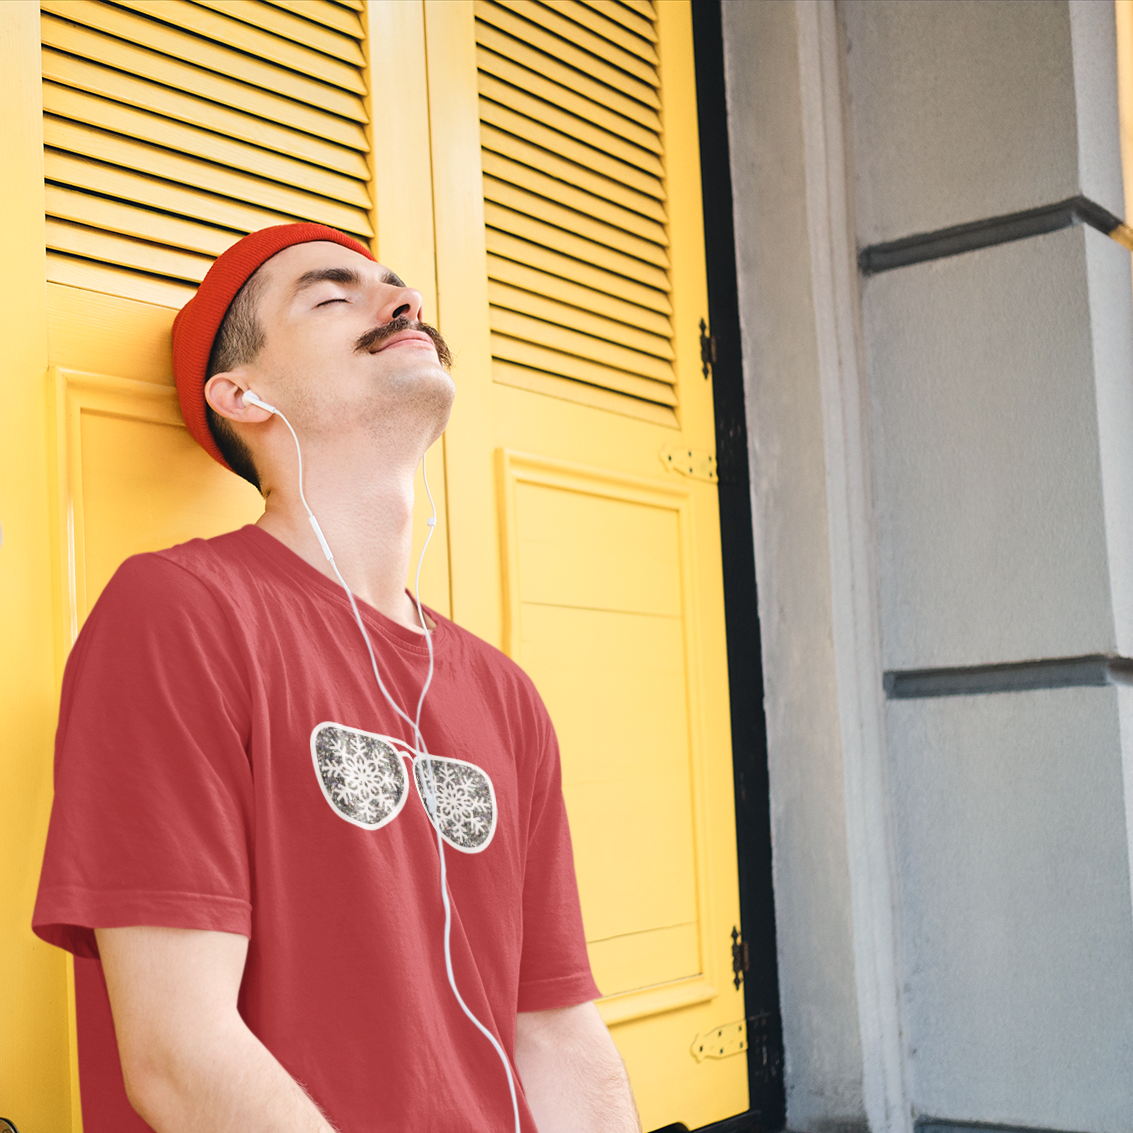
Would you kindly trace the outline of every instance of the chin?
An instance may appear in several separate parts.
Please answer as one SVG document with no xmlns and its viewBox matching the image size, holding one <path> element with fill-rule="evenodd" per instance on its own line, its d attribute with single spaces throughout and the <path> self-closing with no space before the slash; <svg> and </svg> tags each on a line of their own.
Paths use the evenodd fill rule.
<svg viewBox="0 0 1133 1133">
<path fill-rule="evenodd" d="M 436 405 L 435 432 L 428 444 L 434 443 L 442 434 L 447 426 L 455 398 L 455 386 L 449 377 L 445 390 L 439 391 Z"/>
<path fill-rule="evenodd" d="M 407 372 L 396 382 L 385 387 L 379 405 L 373 406 L 370 416 L 376 427 L 377 432 L 386 436 L 392 431 L 407 437 L 416 434 L 423 436 L 428 444 L 432 444 L 443 432 L 448 422 L 455 396 L 455 386 L 450 374 L 434 364 L 427 372 Z"/>
<path fill-rule="evenodd" d="M 421 382 L 418 388 L 418 394 L 422 403 L 428 406 L 435 412 L 442 415 L 446 424 L 455 398 L 455 384 L 450 374 L 442 369 L 438 369 Z"/>
</svg>

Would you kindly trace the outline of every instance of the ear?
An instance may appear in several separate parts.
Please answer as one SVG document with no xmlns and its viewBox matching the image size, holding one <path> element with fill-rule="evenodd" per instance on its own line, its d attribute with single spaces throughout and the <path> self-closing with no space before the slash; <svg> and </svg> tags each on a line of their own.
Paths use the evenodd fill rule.
<svg viewBox="0 0 1133 1133">
<path fill-rule="evenodd" d="M 205 384 L 204 391 L 207 402 L 218 414 L 233 421 L 249 424 L 261 423 L 268 420 L 273 414 L 253 404 L 244 404 L 243 393 L 251 385 L 241 367 L 234 371 L 215 374 Z"/>
</svg>

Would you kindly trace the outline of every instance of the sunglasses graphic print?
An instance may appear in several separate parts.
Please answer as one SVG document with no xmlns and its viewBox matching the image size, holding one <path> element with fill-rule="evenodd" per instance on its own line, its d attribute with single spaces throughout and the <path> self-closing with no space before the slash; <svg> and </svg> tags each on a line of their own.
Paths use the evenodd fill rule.
<svg viewBox="0 0 1133 1133">
<path fill-rule="evenodd" d="M 403 761 L 408 761 L 413 770 L 414 787 L 428 816 L 430 812 L 429 772 L 426 761 L 400 740 L 325 721 L 313 728 L 310 744 L 316 775 L 326 801 L 339 817 L 366 830 L 377 830 L 395 820 L 408 799 L 410 778 Z M 432 755 L 430 759 L 436 804 L 431 820 L 447 844 L 464 853 L 481 853 L 493 839 L 498 811 L 490 777 L 479 767 L 462 760 Z"/>
</svg>

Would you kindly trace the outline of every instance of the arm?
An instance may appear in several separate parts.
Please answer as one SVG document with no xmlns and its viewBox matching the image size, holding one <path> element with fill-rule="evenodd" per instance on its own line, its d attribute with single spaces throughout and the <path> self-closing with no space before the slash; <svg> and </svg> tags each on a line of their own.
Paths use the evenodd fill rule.
<svg viewBox="0 0 1133 1133">
<path fill-rule="evenodd" d="M 230 933 L 140 926 L 96 930 L 112 1010 L 127 1093 L 133 1107 L 159 1133 L 197 1127 L 227 1133 L 335 1133 L 311 1099 L 244 1024 L 236 1005 L 248 944 L 246 937 Z"/>
<path fill-rule="evenodd" d="M 519 1013 L 517 1020 L 515 1063 L 539 1133 L 640 1133 L 641 1127 L 625 1067 L 609 1033 L 593 1002 L 567 1008 Z"/>
</svg>

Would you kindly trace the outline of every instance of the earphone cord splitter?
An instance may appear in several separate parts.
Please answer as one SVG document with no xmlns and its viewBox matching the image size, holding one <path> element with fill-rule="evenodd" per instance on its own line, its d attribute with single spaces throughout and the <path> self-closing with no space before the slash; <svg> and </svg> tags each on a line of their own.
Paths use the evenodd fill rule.
<svg viewBox="0 0 1133 1133">
<path fill-rule="evenodd" d="M 287 416 L 277 408 L 252 395 L 256 404 L 279 416 L 291 433 L 297 450 L 299 495 L 313 530 L 325 556 L 347 596 L 356 622 L 361 632 L 378 687 L 390 706 L 413 731 L 414 749 L 423 761 L 425 772 L 425 804 L 436 835 L 439 858 L 441 895 L 444 912 L 444 954 L 447 979 L 456 1001 L 465 1015 L 492 1045 L 504 1068 L 507 1077 L 514 1118 L 514 1133 L 521 1133 L 519 1109 L 513 1073 L 508 1059 L 496 1036 L 478 1019 L 465 1002 L 456 984 L 451 953 L 452 910 L 447 881 L 447 867 L 444 843 L 437 808 L 436 790 L 432 761 L 420 728 L 423 704 L 434 675 L 434 651 L 431 632 L 426 622 L 420 598 L 420 575 L 424 557 L 436 527 L 437 511 L 428 481 L 424 453 L 421 465 L 424 484 L 432 512 L 427 522 L 428 529 L 416 569 L 414 599 L 420 623 L 425 636 L 429 657 L 427 674 L 418 699 L 415 719 L 410 717 L 396 702 L 382 680 L 369 634 L 362 619 L 353 593 L 343 577 L 304 492 L 303 460 L 299 439 Z"/>
</svg>

